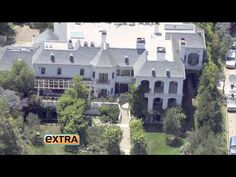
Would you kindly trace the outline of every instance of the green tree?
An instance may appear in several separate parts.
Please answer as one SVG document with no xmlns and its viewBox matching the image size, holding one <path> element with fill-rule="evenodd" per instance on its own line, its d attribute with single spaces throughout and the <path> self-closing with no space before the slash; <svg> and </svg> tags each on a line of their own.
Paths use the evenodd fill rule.
<svg viewBox="0 0 236 177">
<path fill-rule="evenodd" d="M 22 130 L 22 125 L 23 119 L 19 119 L 13 118 L 10 114 L 8 110 L 7 104 L 7 100 L 5 99 L 0 99 L 0 104 L 5 106 L 1 107 L 0 118 L 0 154 L 5 155 L 14 155 L 27 154 L 29 151 L 28 141 L 25 133 L 23 129 Z"/>
<path fill-rule="evenodd" d="M 107 122 L 116 123 L 118 120 L 120 110 L 119 109 L 118 105 L 101 105 L 103 106 L 99 107 L 99 110 L 101 114 L 101 116 L 106 117 L 105 122 Z"/>
<path fill-rule="evenodd" d="M 135 118 L 130 121 L 130 135 L 131 147 L 130 154 L 135 155 L 143 155 L 147 154 L 146 147 L 147 149 L 147 145 L 145 141 L 144 132 L 143 124 L 142 120 L 138 119 Z"/>
<path fill-rule="evenodd" d="M 147 112 L 147 103 L 145 98 L 144 97 L 144 88 L 141 86 L 139 86 L 136 88 L 135 84 L 130 84 L 129 87 L 129 100 L 130 110 L 133 115 L 138 118 L 144 118 Z"/>
<path fill-rule="evenodd" d="M 29 68 L 25 61 L 15 61 L 10 71 L 3 71 L 2 75 L 0 77 L 0 86 L 4 88 L 5 89 L 9 89 L 18 92 L 22 97 L 26 97 L 30 95 L 32 90 L 34 86 L 34 73 L 32 69 L 29 69 Z"/>
<path fill-rule="evenodd" d="M 121 131 L 120 127 L 112 125 L 113 126 L 107 126 L 104 131 L 103 136 L 105 140 L 105 143 L 106 149 L 108 153 L 108 154 L 113 155 L 119 155 L 120 153 L 120 144 L 122 137 L 122 129 Z"/>
<path fill-rule="evenodd" d="M 40 121 L 38 115 L 33 113 L 29 113 L 27 117 L 26 118 L 26 123 L 31 131 L 39 131 L 40 129 Z"/>
<path fill-rule="evenodd" d="M 193 154 L 198 155 L 226 155 L 227 153 L 226 141 L 225 136 L 224 134 L 216 134 L 212 131 L 210 130 L 212 129 L 206 126 L 204 126 L 192 132 L 188 135 L 187 139 L 189 143 L 185 145 L 185 146 L 182 150 L 184 154 L 189 154 L 189 155 Z"/>
<path fill-rule="evenodd" d="M 163 125 L 163 130 L 168 134 L 174 135 L 179 137 L 181 135 L 181 131 L 183 127 L 184 120 L 186 119 L 186 115 L 183 112 L 181 108 L 182 107 L 174 107 L 167 110 L 164 116 Z"/>
<path fill-rule="evenodd" d="M 45 31 L 47 29 L 53 29 L 53 23 L 45 22 L 32 22 L 31 24 L 30 22 L 30 27 L 34 29 L 39 29 L 41 33 L 42 32 Z"/>
</svg>

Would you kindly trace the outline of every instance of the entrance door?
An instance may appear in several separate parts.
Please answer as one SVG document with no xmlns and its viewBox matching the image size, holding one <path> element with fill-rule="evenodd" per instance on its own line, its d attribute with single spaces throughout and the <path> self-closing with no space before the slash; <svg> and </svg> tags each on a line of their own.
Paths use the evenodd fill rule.
<svg viewBox="0 0 236 177">
<path fill-rule="evenodd" d="M 99 99 L 101 97 L 107 98 L 107 89 L 101 89 L 100 93 L 98 95 Z"/>
</svg>

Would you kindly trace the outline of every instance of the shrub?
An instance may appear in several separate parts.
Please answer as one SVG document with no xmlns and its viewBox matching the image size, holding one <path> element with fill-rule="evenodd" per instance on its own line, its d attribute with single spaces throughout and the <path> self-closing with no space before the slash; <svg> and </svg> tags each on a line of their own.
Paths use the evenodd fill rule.
<svg viewBox="0 0 236 177">
<path fill-rule="evenodd" d="M 183 140 L 180 138 L 176 136 L 172 135 L 167 135 L 166 139 L 166 143 L 170 146 L 175 147 L 179 147 L 183 144 Z"/>
<path fill-rule="evenodd" d="M 102 119 L 108 121 L 106 122 L 116 123 L 118 121 L 119 115 L 120 110 L 119 109 L 118 105 L 101 105 L 103 106 L 99 107 L 99 111 L 101 112 L 101 116 L 106 116 L 106 118 L 104 117 L 102 117 L 106 119 Z M 108 119 L 109 117 L 109 121 Z"/>
<path fill-rule="evenodd" d="M 43 146 L 44 145 L 43 140 L 44 139 L 40 136 L 36 134 L 32 136 L 34 137 L 31 139 L 32 144 L 35 146 Z"/>
<path fill-rule="evenodd" d="M 75 154 L 79 153 L 79 146 L 75 145 L 65 145 L 64 150 L 66 151 L 64 152 L 69 152 L 73 154 Z"/>
</svg>

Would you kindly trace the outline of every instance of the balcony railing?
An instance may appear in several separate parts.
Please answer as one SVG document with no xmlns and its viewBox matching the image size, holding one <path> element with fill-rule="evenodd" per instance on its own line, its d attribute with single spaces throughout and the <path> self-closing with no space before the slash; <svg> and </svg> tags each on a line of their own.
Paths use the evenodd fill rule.
<svg viewBox="0 0 236 177">
<path fill-rule="evenodd" d="M 109 85 L 110 84 L 110 80 L 100 80 L 98 79 L 96 83 L 99 84 Z"/>
<path fill-rule="evenodd" d="M 155 87 L 154 89 L 154 93 L 164 93 L 164 87 Z"/>
</svg>

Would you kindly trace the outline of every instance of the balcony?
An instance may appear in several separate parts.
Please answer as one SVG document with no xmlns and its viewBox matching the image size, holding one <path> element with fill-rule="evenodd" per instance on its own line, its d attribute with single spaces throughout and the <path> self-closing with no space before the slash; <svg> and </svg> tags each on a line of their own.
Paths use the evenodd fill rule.
<svg viewBox="0 0 236 177">
<path fill-rule="evenodd" d="M 108 85 L 110 84 L 110 80 L 99 80 L 99 78 L 96 82 L 97 84 Z"/>
</svg>

